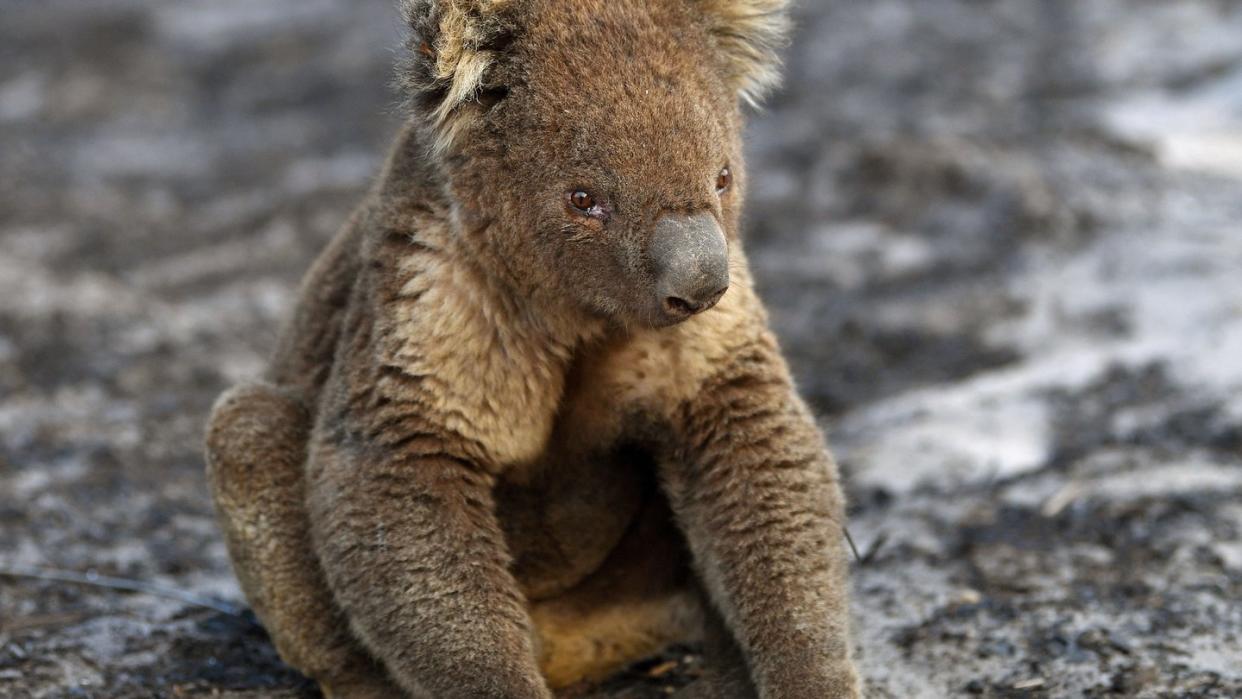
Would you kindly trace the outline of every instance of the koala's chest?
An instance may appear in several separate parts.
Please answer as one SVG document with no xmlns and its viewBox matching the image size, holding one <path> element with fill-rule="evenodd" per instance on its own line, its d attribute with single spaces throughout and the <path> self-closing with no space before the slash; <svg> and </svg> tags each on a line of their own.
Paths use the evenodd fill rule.
<svg viewBox="0 0 1242 699">
<path fill-rule="evenodd" d="M 569 442 L 583 442 L 606 448 L 615 442 L 626 438 L 626 428 L 634 424 L 663 423 L 679 403 L 692 397 L 699 390 L 704 372 L 694 361 L 687 361 L 687 352 L 676 336 L 653 333 L 627 342 L 601 348 L 583 356 L 570 372 L 558 414 L 555 435 Z"/>
<path fill-rule="evenodd" d="M 479 388 L 476 403 L 487 406 L 489 410 L 471 410 L 471 415 L 489 417 L 461 427 L 493 449 L 501 469 L 518 482 L 579 454 L 611 452 L 616 446 L 636 439 L 635 428 L 665 424 L 677 406 L 698 392 L 705 370 L 675 337 L 654 334 L 594 347 L 578 356 L 555 381 L 562 387 L 557 395 L 541 394 L 526 381 L 514 382 L 507 371 L 488 372 L 473 366 L 466 381 L 484 381 L 492 372 L 505 376 Z"/>
<path fill-rule="evenodd" d="M 514 573 L 531 599 L 546 598 L 574 585 L 598 569 L 619 544 L 646 503 L 659 496 L 654 456 L 639 445 L 650 439 L 682 389 L 677 364 L 662 342 L 629 344 L 586 355 L 571 371 L 551 435 L 540 457 L 531 464 L 511 470 L 503 478 L 497 492 L 500 518 L 514 558 Z"/>
</svg>

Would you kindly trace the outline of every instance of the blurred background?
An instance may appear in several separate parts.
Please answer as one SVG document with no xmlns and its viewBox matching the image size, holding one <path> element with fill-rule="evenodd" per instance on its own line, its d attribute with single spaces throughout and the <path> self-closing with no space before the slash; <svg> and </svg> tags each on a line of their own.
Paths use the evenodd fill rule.
<svg viewBox="0 0 1242 699">
<path fill-rule="evenodd" d="M 851 531 L 862 553 L 853 577 L 860 660 L 874 697 L 1015 696 L 1242 696 L 1242 1 L 1232 0 L 873 0 L 802 0 L 785 85 L 750 126 L 749 251 L 778 332 L 840 458 L 852 503 Z M 365 191 L 401 118 L 389 85 L 401 32 L 393 0 L 0 0 L 0 697 L 315 696 L 313 689 L 281 665 L 238 594 L 205 490 L 200 442 L 206 410 L 226 385 L 259 372 L 301 274 Z M 679 649 L 608 684 L 603 697 L 657 697 L 695 675 L 694 649 Z M 161 585 L 193 599 L 66 582 L 49 579 L 48 570 Z"/>
</svg>

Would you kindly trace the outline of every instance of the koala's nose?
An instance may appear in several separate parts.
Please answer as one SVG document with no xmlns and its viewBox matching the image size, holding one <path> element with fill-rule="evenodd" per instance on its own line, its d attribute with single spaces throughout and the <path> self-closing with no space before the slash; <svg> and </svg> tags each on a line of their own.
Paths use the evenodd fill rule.
<svg viewBox="0 0 1242 699">
<path fill-rule="evenodd" d="M 656 290 L 663 311 L 670 320 L 682 320 L 712 307 L 726 291 L 729 284 L 728 251 L 724 233 L 710 212 L 691 215 L 676 215 L 666 216 L 659 220 L 654 228 L 648 250 L 656 282 Z"/>
</svg>

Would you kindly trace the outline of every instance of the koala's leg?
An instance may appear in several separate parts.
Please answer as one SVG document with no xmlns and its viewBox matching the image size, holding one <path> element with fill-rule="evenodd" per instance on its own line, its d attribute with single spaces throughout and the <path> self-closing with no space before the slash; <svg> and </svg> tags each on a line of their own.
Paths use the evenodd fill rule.
<svg viewBox="0 0 1242 699">
<path fill-rule="evenodd" d="M 230 389 L 217 402 L 210 420 L 207 437 L 208 479 L 232 561 L 244 593 L 271 636 L 283 659 L 320 684 L 327 696 L 343 699 L 378 699 L 404 696 L 349 633 L 348 624 L 332 599 L 311 546 L 303 477 L 309 419 L 301 404 L 275 387 L 252 383 Z"/>
<path fill-rule="evenodd" d="M 797 397 L 774 340 L 765 333 L 736 351 L 675 418 L 675 438 L 661 461 L 663 480 L 675 513 L 691 547 L 702 583 L 747 660 L 751 678 L 761 698 L 816 699 L 859 696 L 858 680 L 851 660 L 845 555 L 842 544 L 844 505 L 835 465 L 809 412 Z"/>
<path fill-rule="evenodd" d="M 540 667 L 554 689 L 595 682 L 672 644 L 697 640 L 702 634 L 702 608 L 688 564 L 688 554 L 662 497 L 655 493 L 651 502 L 646 505 L 623 539 L 596 572 L 576 586 L 560 595 L 533 603 L 531 614 L 538 630 Z"/>
<path fill-rule="evenodd" d="M 536 665 L 531 626 L 524 599 L 510 572 L 508 549 L 494 513 L 493 476 L 468 459 L 470 444 L 453 443 L 450 432 L 411 416 L 396 423 L 371 422 L 346 410 L 316 431 L 308 466 L 309 509 L 314 545 L 335 598 L 350 618 L 353 631 L 405 690 L 442 699 L 550 699 L 551 694 Z"/>
<path fill-rule="evenodd" d="M 673 696 L 679 699 L 755 699 L 757 695 L 748 676 L 745 657 L 717 612 L 688 569 L 688 555 L 680 536 L 670 521 L 665 503 L 650 504 L 637 524 L 600 569 L 580 585 L 556 597 L 534 603 L 531 614 L 539 632 L 541 668 L 554 690 L 593 684 L 635 662 L 654 655 L 672 644 L 702 642 L 704 647 L 704 676 Z"/>
</svg>

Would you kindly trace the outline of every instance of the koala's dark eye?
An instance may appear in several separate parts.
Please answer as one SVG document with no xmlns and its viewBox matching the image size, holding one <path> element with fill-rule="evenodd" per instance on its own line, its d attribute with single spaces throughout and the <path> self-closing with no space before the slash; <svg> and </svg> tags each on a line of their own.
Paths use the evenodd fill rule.
<svg viewBox="0 0 1242 699">
<path fill-rule="evenodd" d="M 722 194 L 729 189 L 732 183 L 733 176 L 730 168 L 726 166 L 719 172 L 716 182 L 716 190 L 718 194 Z"/>
<path fill-rule="evenodd" d="M 601 223 L 606 222 L 609 218 L 609 209 L 592 194 L 585 190 L 574 190 L 566 194 L 567 209 L 572 206 L 572 211 Z"/>
<path fill-rule="evenodd" d="M 570 203 L 577 209 L 585 213 L 590 213 L 592 209 L 596 206 L 595 198 L 588 192 L 582 190 L 578 190 L 570 193 Z"/>
</svg>

